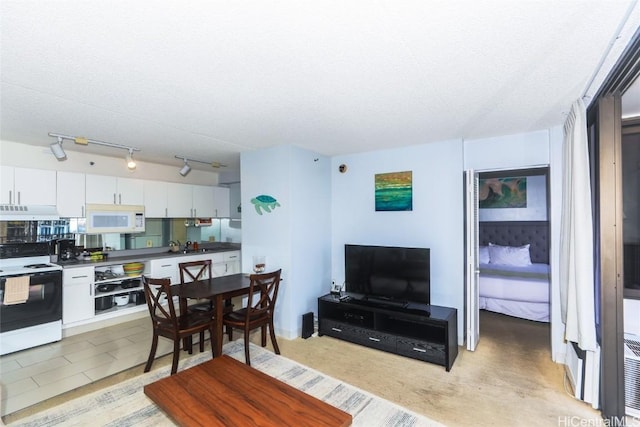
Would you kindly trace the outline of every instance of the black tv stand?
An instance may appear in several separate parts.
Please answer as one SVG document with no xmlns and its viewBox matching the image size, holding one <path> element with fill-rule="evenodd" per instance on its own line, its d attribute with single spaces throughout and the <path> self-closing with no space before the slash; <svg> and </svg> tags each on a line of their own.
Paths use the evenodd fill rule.
<svg viewBox="0 0 640 427">
<path fill-rule="evenodd" d="M 406 303 L 401 306 L 384 305 L 389 302 L 384 299 L 381 303 L 356 296 L 342 300 L 336 295 L 326 295 L 318 299 L 319 336 L 327 335 L 370 347 L 401 355 L 442 365 L 449 372 L 458 353 L 457 332 L 457 310 L 452 308 L 412 303 Z"/>
</svg>

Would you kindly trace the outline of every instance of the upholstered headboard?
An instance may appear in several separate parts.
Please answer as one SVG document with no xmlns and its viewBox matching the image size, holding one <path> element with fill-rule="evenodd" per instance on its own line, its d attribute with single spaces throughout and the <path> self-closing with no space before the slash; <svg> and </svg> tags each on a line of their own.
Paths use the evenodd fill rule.
<svg viewBox="0 0 640 427">
<path fill-rule="evenodd" d="M 482 246 L 488 245 L 490 242 L 498 245 L 509 246 L 519 246 L 530 243 L 530 255 L 533 263 L 549 263 L 549 223 L 546 221 L 511 221 L 509 222 L 479 222 L 479 244 Z"/>
</svg>

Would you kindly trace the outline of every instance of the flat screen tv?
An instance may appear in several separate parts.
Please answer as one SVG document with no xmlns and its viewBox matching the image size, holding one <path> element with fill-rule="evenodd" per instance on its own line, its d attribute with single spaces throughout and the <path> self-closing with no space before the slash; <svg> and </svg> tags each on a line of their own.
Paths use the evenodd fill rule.
<svg viewBox="0 0 640 427">
<path fill-rule="evenodd" d="M 415 302 L 425 304 L 430 304 L 430 248 L 416 248 L 356 245 L 345 244 L 345 292 L 363 294 L 366 298 L 391 300 L 401 302 Z"/>
</svg>

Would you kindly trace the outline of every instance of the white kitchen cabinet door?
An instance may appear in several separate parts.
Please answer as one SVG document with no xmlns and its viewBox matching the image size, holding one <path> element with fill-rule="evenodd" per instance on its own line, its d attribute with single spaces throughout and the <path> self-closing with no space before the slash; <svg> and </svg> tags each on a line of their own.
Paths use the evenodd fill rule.
<svg viewBox="0 0 640 427">
<path fill-rule="evenodd" d="M 56 172 L 52 170 L 47 170 L 24 168 L 14 168 L 14 204 L 25 205 L 45 205 L 56 206 Z"/>
<path fill-rule="evenodd" d="M 81 217 L 85 217 L 85 174 L 81 173 L 58 171 L 56 184 L 57 188 L 56 196 L 57 194 L 56 202 L 57 210 L 60 216 L 70 218 Z"/>
<path fill-rule="evenodd" d="M 15 204 L 14 179 L 14 168 L 9 166 L 0 166 L 0 204 Z"/>
<path fill-rule="evenodd" d="M 144 185 L 143 180 L 117 177 L 117 204 L 128 205 L 144 205 Z"/>
<path fill-rule="evenodd" d="M 168 212 L 167 216 L 171 218 L 189 218 L 193 217 L 192 210 L 192 203 L 193 199 L 192 186 L 187 184 L 173 183 L 166 183 L 167 189 L 167 212 Z"/>
<path fill-rule="evenodd" d="M 78 268 L 65 268 L 63 271 L 63 324 L 68 324 L 93 318 L 95 310 L 94 293 L 94 267 L 80 267 Z"/>
<path fill-rule="evenodd" d="M 168 211 L 168 198 L 167 183 L 165 182 L 145 180 L 143 184 L 145 215 L 148 218 L 163 218 L 167 217 Z"/>
<path fill-rule="evenodd" d="M 98 175 L 86 174 L 86 204 L 117 204 L 117 178 L 112 176 Z"/>
<path fill-rule="evenodd" d="M 180 283 L 178 268 L 178 258 L 162 258 L 149 261 L 149 276 L 155 278 L 169 278 L 172 284 Z"/>
<path fill-rule="evenodd" d="M 111 204 L 134 205 L 144 205 L 143 180 L 132 179 L 101 175 L 96 175 L 86 174 L 86 203 L 91 204 Z"/>
<path fill-rule="evenodd" d="M 214 195 L 213 186 L 192 185 L 193 200 L 192 204 L 193 210 L 193 217 L 206 218 L 213 217 L 215 216 Z"/>
<path fill-rule="evenodd" d="M 229 188 L 223 187 L 213 187 L 214 217 L 225 218 L 230 217 L 230 192 Z"/>
<path fill-rule="evenodd" d="M 226 265 L 226 274 L 228 275 L 241 273 L 241 264 L 240 251 L 231 251 L 223 253 L 225 265 Z"/>
</svg>

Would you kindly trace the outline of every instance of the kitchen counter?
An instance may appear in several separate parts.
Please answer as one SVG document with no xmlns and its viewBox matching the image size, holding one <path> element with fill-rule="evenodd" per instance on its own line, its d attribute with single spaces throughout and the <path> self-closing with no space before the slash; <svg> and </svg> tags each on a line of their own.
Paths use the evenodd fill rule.
<svg viewBox="0 0 640 427">
<path fill-rule="evenodd" d="M 214 245 L 208 245 L 196 251 L 192 250 L 186 253 L 181 251 L 173 252 L 166 248 L 157 248 L 158 252 L 153 252 L 147 250 L 143 253 L 115 255 L 119 252 L 132 252 L 130 251 L 114 251 L 108 252 L 108 258 L 99 260 L 80 259 L 68 261 L 59 261 L 56 263 L 64 268 L 73 268 L 87 266 L 94 266 L 98 267 L 122 263 L 135 262 L 143 262 L 155 259 L 170 257 L 172 258 L 177 257 L 211 253 L 216 253 L 233 251 L 237 251 L 241 249 L 241 244 L 235 243 L 222 243 Z"/>
</svg>

